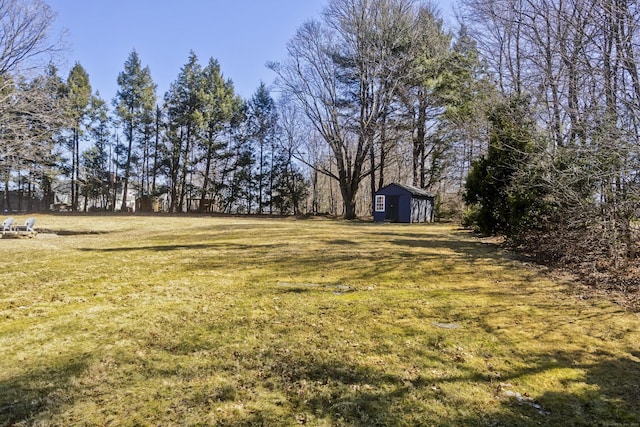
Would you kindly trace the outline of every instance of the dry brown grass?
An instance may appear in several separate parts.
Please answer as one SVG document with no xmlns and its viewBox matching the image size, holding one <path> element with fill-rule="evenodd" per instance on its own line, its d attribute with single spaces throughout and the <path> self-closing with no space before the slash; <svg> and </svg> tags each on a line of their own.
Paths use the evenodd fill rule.
<svg viewBox="0 0 640 427">
<path fill-rule="evenodd" d="M 36 239 L 0 240 L 0 254 L 4 262 L 0 285 L 0 425 L 362 425 L 488 425 L 637 425 L 640 421 L 640 318 L 601 298 L 581 299 L 566 284 L 550 280 L 539 271 L 511 259 L 495 247 L 449 225 L 416 226 L 307 220 L 191 217 L 39 216 L 36 225 L 42 231 Z"/>
</svg>

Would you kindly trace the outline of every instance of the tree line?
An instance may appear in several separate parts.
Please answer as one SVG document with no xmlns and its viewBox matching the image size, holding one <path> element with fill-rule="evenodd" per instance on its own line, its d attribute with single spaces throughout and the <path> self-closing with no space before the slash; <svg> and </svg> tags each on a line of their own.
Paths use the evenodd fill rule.
<svg viewBox="0 0 640 427">
<path fill-rule="evenodd" d="M 500 101 L 490 111 L 489 144 L 487 153 L 475 163 L 466 185 L 465 201 L 472 207 L 468 220 L 485 233 L 505 233 L 513 243 L 546 261 L 563 262 L 598 280 L 612 272 L 615 283 L 625 289 L 638 286 L 640 281 L 634 267 L 638 257 L 640 190 L 640 78 L 638 63 L 640 8 L 637 3 L 624 0 L 579 0 L 568 2 L 553 0 L 502 0 L 496 1 L 462 0 L 461 12 L 499 91 Z"/>
<path fill-rule="evenodd" d="M 368 213 L 376 190 L 393 181 L 407 183 L 443 196 L 452 195 L 458 198 L 465 173 L 482 146 L 483 109 L 492 92 L 474 43 L 463 25 L 456 37 L 447 31 L 436 7 L 427 3 L 405 0 L 331 0 L 320 19 L 307 21 L 288 44 L 286 60 L 269 64 L 278 77 L 277 86 L 304 114 L 309 125 L 325 145 L 328 161 L 314 168 L 338 183 L 344 206 L 343 217 L 351 219 L 364 211 Z M 357 209 L 363 188 L 368 188 L 363 208 Z"/>
<path fill-rule="evenodd" d="M 130 209 L 131 197 L 164 197 L 169 211 L 207 210 L 222 212 L 270 213 L 327 212 L 350 218 L 369 214 L 374 191 L 393 181 L 401 181 L 445 195 L 459 194 L 465 172 L 483 144 L 474 121 L 483 120 L 477 106 L 485 102 L 486 83 L 474 43 L 464 29 L 456 38 L 447 31 L 436 7 L 409 0 L 330 0 L 321 21 L 312 20 L 303 25 L 289 44 L 286 59 L 269 65 L 279 78 L 274 90 L 262 84 L 249 101 L 240 98 L 214 58 L 203 67 L 193 51 L 165 95 L 159 99 L 150 71 L 133 50 L 117 78 L 119 90 L 110 104 L 92 90 L 88 73 L 78 62 L 64 80 L 53 65 L 36 78 L 18 84 L 17 74 L 5 73 L 14 99 L 32 99 L 22 86 L 40 81 L 41 96 L 53 112 L 40 134 L 28 137 L 35 150 L 20 149 L 13 157 L 3 156 L 5 209 L 14 209 L 7 195 L 12 188 L 25 195 L 42 194 L 49 204 L 55 204 L 54 189 L 67 185 L 71 210 L 101 209 L 112 210 Z M 19 114 L 5 114 L 6 120 L 18 121 Z M 277 90 L 279 99 L 272 98 L 271 91 Z M 33 0 L 34 4 L 47 8 L 45 3 Z"/>
<path fill-rule="evenodd" d="M 137 51 L 132 51 L 124 64 L 124 70 L 117 76 L 118 90 L 110 110 L 107 102 L 92 90 L 89 75 L 80 63 L 76 63 L 65 80 L 60 77 L 54 65 L 49 67 L 46 74 L 26 83 L 9 85 L 13 98 L 29 103 L 32 108 L 36 108 L 29 90 L 40 90 L 39 96 L 49 103 L 50 120 L 42 130 L 32 125 L 37 123 L 16 110 L 4 116 L 16 130 L 20 121 L 26 120 L 29 131 L 39 131 L 28 136 L 30 147 L 24 144 L 25 134 L 5 135 L 5 147 L 16 146 L 11 156 L 3 156 L 5 209 L 14 209 L 7 196 L 12 186 L 29 195 L 41 191 L 45 200 L 55 204 L 53 183 L 62 176 L 68 184 L 69 208 L 74 211 L 85 211 L 90 208 L 112 211 L 132 209 L 131 193 L 137 198 L 166 196 L 167 209 L 172 212 L 201 211 L 295 214 L 299 212 L 307 190 L 306 179 L 279 139 L 278 114 L 275 102 L 263 83 L 250 100 L 245 101 L 236 94 L 231 80 L 224 77 L 217 61 L 212 58 L 203 68 L 193 52 L 162 100 L 158 100 L 150 69 L 143 66 Z"/>
</svg>

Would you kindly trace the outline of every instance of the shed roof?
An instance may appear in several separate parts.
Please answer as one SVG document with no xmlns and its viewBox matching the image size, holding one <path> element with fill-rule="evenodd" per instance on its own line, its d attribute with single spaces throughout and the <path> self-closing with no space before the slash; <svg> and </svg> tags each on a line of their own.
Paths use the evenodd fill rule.
<svg viewBox="0 0 640 427">
<path fill-rule="evenodd" d="M 425 190 L 414 186 L 405 184 L 394 183 L 386 186 L 383 188 L 387 188 L 392 186 L 396 186 L 408 192 L 412 195 L 414 196 L 425 197 L 429 198 L 433 196 Z"/>
</svg>

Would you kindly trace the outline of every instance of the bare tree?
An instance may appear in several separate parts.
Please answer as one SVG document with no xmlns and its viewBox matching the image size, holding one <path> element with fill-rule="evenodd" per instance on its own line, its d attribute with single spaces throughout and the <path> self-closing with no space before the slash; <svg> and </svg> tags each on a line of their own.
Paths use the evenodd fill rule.
<svg viewBox="0 0 640 427">
<path fill-rule="evenodd" d="M 49 32 L 55 18 L 55 14 L 43 0 L 0 0 L 0 75 L 13 74 L 21 68 L 25 68 L 34 59 L 44 54 L 56 51 L 60 46 L 60 40 L 50 41 Z"/>
<path fill-rule="evenodd" d="M 582 259 L 597 256 L 617 269 L 622 268 L 637 255 L 638 239 L 635 228 L 636 209 L 640 200 L 640 134 L 639 130 L 640 80 L 637 67 L 638 47 L 640 43 L 640 9 L 636 3 L 625 0 L 576 0 L 568 2 L 557 0 L 462 0 L 462 12 L 506 98 L 525 93 L 532 99 L 532 111 L 540 136 L 528 170 L 521 171 L 520 188 L 544 187 L 550 207 L 546 220 L 551 222 L 546 231 L 558 234 L 556 247 L 549 249 L 555 254 Z M 543 240 L 532 239 L 539 245 Z"/>
<path fill-rule="evenodd" d="M 375 144 L 380 141 L 382 126 L 401 76 L 398 72 L 405 57 L 399 54 L 409 39 L 413 4 L 412 0 L 332 0 L 325 11 L 323 22 L 311 21 L 303 25 L 288 45 L 288 57 L 285 62 L 271 64 L 271 68 L 278 74 L 280 88 L 297 101 L 317 131 L 329 146 L 333 155 L 336 167 L 335 171 L 325 168 L 321 172 L 338 181 L 344 205 L 343 216 L 348 219 L 356 218 L 356 195 L 364 178 L 370 176 L 375 170 Z M 373 162 L 367 165 L 367 159 Z"/>
<path fill-rule="evenodd" d="M 5 188 L 5 196 L 9 189 L 9 181 L 15 173 L 19 179 L 25 169 L 30 169 L 29 176 L 38 173 L 39 166 L 51 167 L 52 132 L 59 118 L 60 108 L 57 88 L 52 88 L 51 83 L 55 76 L 24 77 L 26 73 L 46 64 L 45 54 L 55 52 L 60 46 L 60 40 L 52 41 L 48 37 L 55 15 L 42 0 L 0 0 L 0 118 L 2 130 L 0 136 L 0 162 Z M 5 197 L 5 209 L 9 200 Z M 22 180 L 18 179 L 19 186 Z"/>
<path fill-rule="evenodd" d="M 408 76 L 399 89 L 398 96 L 403 113 L 401 119 L 410 134 L 412 158 L 412 185 L 426 189 L 435 183 L 428 177 L 435 174 L 434 166 L 440 161 L 438 154 L 442 152 L 441 140 L 435 133 L 440 122 L 441 116 L 445 111 L 443 99 L 437 93 L 440 80 L 450 55 L 451 36 L 444 31 L 442 20 L 434 6 L 421 6 L 415 15 L 413 26 L 411 47 L 408 55 L 409 63 L 400 72 Z"/>
<path fill-rule="evenodd" d="M 288 54 L 287 63 L 271 64 L 271 68 L 278 74 L 280 87 L 300 104 L 306 115 L 317 131 L 329 146 L 338 163 L 338 176 L 328 168 L 321 169 L 322 173 L 331 176 L 340 182 L 341 190 L 345 196 L 345 205 L 349 204 L 350 215 L 355 216 L 352 193 L 362 178 L 361 172 L 354 170 L 352 159 L 351 137 L 346 130 L 339 110 L 340 100 L 340 84 L 338 80 L 339 68 L 331 56 L 337 45 L 336 34 L 318 22 L 310 21 L 302 26 L 288 45 Z M 363 157 L 360 146 L 359 158 Z M 364 160 L 359 160 L 361 169 Z"/>
<path fill-rule="evenodd" d="M 66 117 L 64 113 L 64 100 L 60 95 L 59 81 L 56 75 L 49 74 L 29 80 L 21 79 L 14 87 L 4 89 L 12 94 L 4 104 L 3 113 L 0 117 L 0 169 L 4 186 L 3 208 L 8 209 L 15 208 L 9 205 L 8 192 L 12 178 L 17 178 L 18 187 L 21 188 L 24 180 L 19 178 L 27 176 L 26 182 L 30 193 L 36 180 L 47 181 L 51 171 L 57 167 L 57 160 L 54 148 L 54 137 L 66 123 Z M 47 182 L 41 182 L 43 191 L 47 193 Z"/>
</svg>

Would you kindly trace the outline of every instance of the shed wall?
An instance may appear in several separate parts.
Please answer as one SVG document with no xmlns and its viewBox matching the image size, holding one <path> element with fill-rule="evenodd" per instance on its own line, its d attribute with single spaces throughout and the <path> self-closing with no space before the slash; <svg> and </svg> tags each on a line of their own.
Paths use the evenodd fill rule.
<svg viewBox="0 0 640 427">
<path fill-rule="evenodd" d="M 391 183 L 390 185 L 379 190 L 376 195 L 385 195 L 385 212 L 376 212 L 374 208 L 374 221 L 379 222 L 389 221 L 389 204 L 393 198 L 397 198 L 397 216 L 393 221 L 404 223 L 411 223 L 432 222 L 434 219 L 434 201 L 433 197 L 416 196 L 400 186 Z"/>
<path fill-rule="evenodd" d="M 410 222 L 414 223 L 433 222 L 433 201 L 429 199 L 411 198 L 411 220 Z"/>
<path fill-rule="evenodd" d="M 399 203 L 399 213 L 398 217 L 397 222 L 406 223 L 411 222 L 412 210 L 412 198 L 410 194 L 405 194 L 400 196 Z"/>
</svg>

